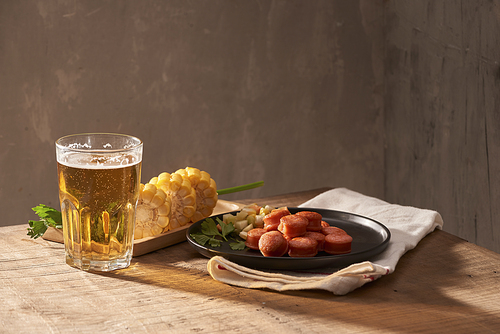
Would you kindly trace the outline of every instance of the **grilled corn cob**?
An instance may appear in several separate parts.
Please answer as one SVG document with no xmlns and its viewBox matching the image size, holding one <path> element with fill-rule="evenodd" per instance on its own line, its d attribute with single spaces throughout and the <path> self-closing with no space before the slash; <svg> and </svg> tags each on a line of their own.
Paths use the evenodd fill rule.
<svg viewBox="0 0 500 334">
<path fill-rule="evenodd" d="M 164 191 L 158 188 L 153 184 L 147 183 L 149 184 L 140 184 L 140 192 L 136 214 L 136 222 L 134 235 L 134 239 L 140 239 L 152 236 L 157 235 L 168 229 L 170 221 L 171 207 L 171 202 L 169 197 L 167 197 Z"/>
<path fill-rule="evenodd" d="M 196 222 L 209 217 L 212 213 L 217 203 L 218 198 L 216 185 L 215 181 L 211 178 L 210 174 L 204 171 L 200 171 L 199 169 L 191 167 L 187 167 L 184 169 L 178 169 L 175 173 L 181 175 L 189 180 L 195 191 L 196 197 L 196 210 L 194 214 L 191 218 L 191 222 Z"/>
<path fill-rule="evenodd" d="M 165 192 L 166 196 L 170 199 L 171 205 L 171 215 L 170 219 L 169 230 L 172 230 L 181 226 L 183 226 L 190 222 L 196 210 L 196 196 L 195 191 L 188 178 L 180 174 L 173 173 L 171 174 L 164 172 L 157 177 L 153 177 L 149 182 Z"/>
</svg>

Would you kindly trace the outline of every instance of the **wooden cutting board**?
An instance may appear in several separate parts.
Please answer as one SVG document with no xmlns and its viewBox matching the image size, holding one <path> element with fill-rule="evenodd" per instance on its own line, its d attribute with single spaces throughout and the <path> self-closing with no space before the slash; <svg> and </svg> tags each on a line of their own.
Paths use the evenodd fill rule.
<svg viewBox="0 0 500 334">
<path fill-rule="evenodd" d="M 184 226 L 169 232 L 155 236 L 136 240 L 134 240 L 133 255 L 135 257 L 149 253 L 159 249 L 173 245 L 186 240 L 186 231 L 192 224 L 188 224 Z M 239 210 L 243 207 L 243 204 L 221 200 L 219 199 L 212 215 L 216 215 L 228 212 Z M 62 230 L 50 227 L 49 227 L 42 237 L 43 239 L 60 243 L 64 242 Z"/>
</svg>

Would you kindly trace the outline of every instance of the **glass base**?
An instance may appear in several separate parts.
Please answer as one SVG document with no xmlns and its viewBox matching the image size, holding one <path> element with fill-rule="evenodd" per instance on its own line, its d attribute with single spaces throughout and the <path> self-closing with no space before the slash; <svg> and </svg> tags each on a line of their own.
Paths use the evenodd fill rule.
<svg viewBox="0 0 500 334">
<path fill-rule="evenodd" d="M 76 259 L 66 255 L 66 263 L 71 266 L 81 270 L 88 271 L 92 271 L 107 272 L 115 270 L 122 269 L 129 267 L 131 260 L 131 255 L 124 258 L 117 259 L 106 261 L 100 261 L 88 259 Z"/>
</svg>

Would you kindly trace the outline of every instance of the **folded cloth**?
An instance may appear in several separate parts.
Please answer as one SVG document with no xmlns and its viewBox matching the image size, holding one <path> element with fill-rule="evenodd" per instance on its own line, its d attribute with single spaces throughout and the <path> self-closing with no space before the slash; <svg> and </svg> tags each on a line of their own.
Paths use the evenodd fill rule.
<svg viewBox="0 0 500 334">
<path fill-rule="evenodd" d="M 275 271 L 250 269 L 231 262 L 219 256 L 212 257 L 209 261 L 207 266 L 210 274 L 214 279 L 229 284 L 249 288 L 267 288 L 279 291 L 309 289 L 321 289 L 329 291 L 336 295 L 344 295 L 360 287 L 366 283 L 377 279 L 394 271 L 399 260 L 407 251 L 413 249 L 421 239 L 436 228 L 442 229 L 443 221 L 439 213 L 434 211 L 393 204 L 343 188 L 338 188 L 323 193 L 300 205 L 300 207 L 328 209 L 353 213 L 371 218 L 385 225 L 391 231 L 391 239 L 386 249 L 380 254 L 365 262 L 353 264 L 343 269 L 335 268 L 321 268 L 321 272 L 308 270 L 300 271 Z"/>
</svg>

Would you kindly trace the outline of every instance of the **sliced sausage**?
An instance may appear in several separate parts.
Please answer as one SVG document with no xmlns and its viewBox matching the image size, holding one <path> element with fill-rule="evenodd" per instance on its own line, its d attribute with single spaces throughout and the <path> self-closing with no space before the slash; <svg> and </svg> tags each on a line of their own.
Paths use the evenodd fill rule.
<svg viewBox="0 0 500 334">
<path fill-rule="evenodd" d="M 317 255 L 318 251 L 318 244 L 316 240 L 311 238 L 305 237 L 297 237 L 290 240 L 289 245 L 288 255 L 291 257 L 313 257 Z"/>
<path fill-rule="evenodd" d="M 274 210 L 263 218 L 264 226 L 265 231 L 270 231 L 277 230 L 278 227 L 280 222 L 280 218 L 291 214 L 287 208 L 282 208 L 284 209 L 276 209 Z"/>
<path fill-rule="evenodd" d="M 324 251 L 330 254 L 343 254 L 350 253 L 351 249 L 352 237 L 345 233 L 332 233 L 325 236 Z"/>
<path fill-rule="evenodd" d="M 300 236 L 306 233 L 307 231 L 308 220 L 304 217 L 297 215 L 289 215 L 281 218 L 280 223 L 277 230 L 286 235 L 287 237 L 292 238 Z"/>
<path fill-rule="evenodd" d="M 322 226 L 321 225 L 322 219 L 322 215 L 316 212 L 308 211 L 301 211 L 296 213 L 296 215 L 302 216 L 306 218 L 308 221 L 307 231 L 314 231 L 316 232 L 321 231 Z"/>
<path fill-rule="evenodd" d="M 279 231 L 271 231 L 265 233 L 260 237 L 259 242 L 259 249 L 261 253 L 265 256 L 280 257 L 287 253 L 288 249 L 288 242 Z"/>
<path fill-rule="evenodd" d="M 266 233 L 266 230 L 262 228 L 255 228 L 250 230 L 247 234 L 247 238 L 245 242 L 245 245 L 250 248 L 255 250 L 259 250 L 259 241 L 261 236 L 265 233 Z"/>
<path fill-rule="evenodd" d="M 304 234 L 304 237 L 310 238 L 316 240 L 318 245 L 318 252 L 320 252 L 324 250 L 325 235 L 319 232 L 315 232 L 309 231 Z"/>
</svg>

